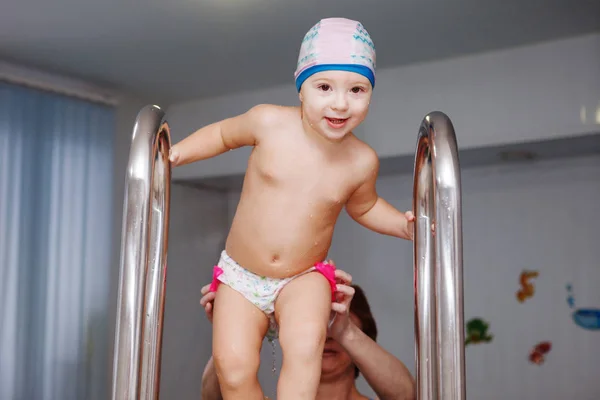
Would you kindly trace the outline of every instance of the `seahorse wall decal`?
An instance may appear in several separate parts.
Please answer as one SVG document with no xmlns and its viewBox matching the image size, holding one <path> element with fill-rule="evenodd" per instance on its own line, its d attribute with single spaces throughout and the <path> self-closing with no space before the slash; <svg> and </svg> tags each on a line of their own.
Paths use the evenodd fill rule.
<svg viewBox="0 0 600 400">
<path fill-rule="evenodd" d="M 517 300 L 521 303 L 525 302 L 526 299 L 533 297 L 535 290 L 534 284 L 530 282 L 530 280 L 538 277 L 539 275 L 538 271 L 533 271 L 523 270 L 520 275 L 519 282 L 521 286 L 519 290 L 516 292 L 516 296 Z"/>
</svg>

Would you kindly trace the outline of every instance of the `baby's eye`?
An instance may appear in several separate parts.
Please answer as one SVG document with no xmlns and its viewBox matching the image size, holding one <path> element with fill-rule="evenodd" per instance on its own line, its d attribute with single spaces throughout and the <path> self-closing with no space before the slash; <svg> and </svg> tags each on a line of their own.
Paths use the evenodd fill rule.
<svg viewBox="0 0 600 400">
<path fill-rule="evenodd" d="M 326 84 L 320 84 L 318 88 L 324 91 L 328 91 L 331 88 L 330 85 Z"/>
<path fill-rule="evenodd" d="M 364 91 L 365 90 L 361 87 L 354 87 L 351 89 L 352 93 L 355 93 L 356 94 Z"/>
</svg>

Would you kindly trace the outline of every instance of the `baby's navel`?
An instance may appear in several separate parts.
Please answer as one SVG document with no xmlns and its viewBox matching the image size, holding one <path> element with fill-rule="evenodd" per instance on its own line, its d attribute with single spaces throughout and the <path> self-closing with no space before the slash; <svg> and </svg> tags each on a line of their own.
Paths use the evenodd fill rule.
<svg viewBox="0 0 600 400">
<path fill-rule="evenodd" d="M 274 254 L 272 257 L 272 261 L 270 262 L 274 263 L 278 261 L 279 261 L 280 257 L 278 254 Z"/>
</svg>

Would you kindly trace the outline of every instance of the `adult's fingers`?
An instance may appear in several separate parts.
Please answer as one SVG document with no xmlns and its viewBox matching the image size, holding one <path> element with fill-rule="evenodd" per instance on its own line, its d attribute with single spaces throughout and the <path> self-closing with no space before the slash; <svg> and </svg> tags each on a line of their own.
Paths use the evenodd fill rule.
<svg viewBox="0 0 600 400">
<path fill-rule="evenodd" d="M 206 294 L 200 299 L 200 302 L 201 306 L 205 307 L 207 304 L 208 303 L 212 303 L 214 300 L 216 296 L 216 293 L 214 292 L 210 292 Z"/>
<path fill-rule="evenodd" d="M 341 284 L 336 284 L 337 292 L 343 293 L 343 294 L 350 298 L 355 294 L 355 290 L 353 287 Z"/>
<path fill-rule="evenodd" d="M 346 304 L 342 303 L 332 303 L 332 310 L 338 313 L 343 314 L 347 312 L 348 308 L 348 307 Z"/>
<path fill-rule="evenodd" d="M 206 295 L 210 290 L 210 286 L 212 285 L 208 284 L 204 286 L 203 286 L 201 290 L 201 294 L 204 295 Z"/>
<path fill-rule="evenodd" d="M 342 283 L 346 285 L 351 285 L 352 281 L 352 276 L 348 273 L 342 270 L 336 268 L 335 272 L 335 276 L 337 281 Z"/>
</svg>

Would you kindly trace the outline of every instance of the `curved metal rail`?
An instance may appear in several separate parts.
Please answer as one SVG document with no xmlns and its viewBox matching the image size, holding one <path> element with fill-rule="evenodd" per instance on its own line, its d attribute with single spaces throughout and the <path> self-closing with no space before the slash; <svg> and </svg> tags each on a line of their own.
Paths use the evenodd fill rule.
<svg viewBox="0 0 600 400">
<path fill-rule="evenodd" d="M 168 238 L 171 175 L 171 167 L 168 158 L 170 147 L 170 131 L 163 111 L 156 106 L 146 106 L 139 113 L 135 123 L 127 170 L 123 216 L 117 317 L 114 353 L 112 400 L 159 399 L 160 371 Z"/>
<path fill-rule="evenodd" d="M 448 117 L 440 112 L 432 112 L 423 119 L 419 132 L 414 169 L 413 208 L 415 213 L 414 252 L 416 360 L 417 374 L 417 400 L 462 400 L 466 399 L 465 379 L 463 281 L 461 183 L 457 143 L 453 125 Z"/>
</svg>

